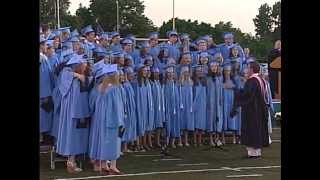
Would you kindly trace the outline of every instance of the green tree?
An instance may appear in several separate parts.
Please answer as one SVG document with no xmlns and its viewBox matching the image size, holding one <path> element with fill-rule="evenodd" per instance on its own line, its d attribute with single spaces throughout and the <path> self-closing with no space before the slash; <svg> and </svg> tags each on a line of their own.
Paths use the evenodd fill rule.
<svg viewBox="0 0 320 180">
<path fill-rule="evenodd" d="M 264 3 L 266 4 L 261 5 L 259 9 L 259 12 L 253 20 L 255 27 L 256 35 L 262 38 L 266 38 L 270 36 L 271 35 L 273 22 L 271 16 L 271 11 L 272 9 L 268 4 Z"/>
<path fill-rule="evenodd" d="M 273 24 L 273 41 L 274 41 L 281 38 L 281 2 L 279 1 L 275 3 L 272 7 L 272 11 L 271 16 Z"/>
<path fill-rule="evenodd" d="M 123 34 L 132 33 L 138 36 L 144 36 L 148 32 L 156 29 L 151 20 L 150 20 L 143 14 L 145 7 L 140 0 L 120 0 L 119 5 L 120 33 Z M 116 0 L 91 0 L 89 10 L 92 16 L 96 19 L 98 19 L 101 26 L 106 31 L 116 30 L 117 21 L 117 17 Z M 96 23 L 93 21 L 87 24 L 91 24 Z"/>
<path fill-rule="evenodd" d="M 49 24 L 51 28 L 55 27 L 57 26 L 56 17 L 57 12 L 56 11 L 56 0 L 40 0 L 39 4 L 40 18 L 40 22 L 43 23 Z M 72 19 L 69 11 L 68 10 L 70 5 L 70 1 L 68 0 L 60 0 L 59 3 L 60 20 L 60 24 L 62 25 L 70 23 L 69 21 Z"/>
</svg>

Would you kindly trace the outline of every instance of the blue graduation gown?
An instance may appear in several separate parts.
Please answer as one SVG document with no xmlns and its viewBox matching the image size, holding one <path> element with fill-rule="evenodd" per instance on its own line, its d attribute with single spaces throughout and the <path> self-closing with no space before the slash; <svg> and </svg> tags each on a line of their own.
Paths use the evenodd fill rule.
<svg viewBox="0 0 320 180">
<path fill-rule="evenodd" d="M 161 128 L 163 127 L 164 117 L 164 98 L 163 89 L 159 81 L 160 80 L 156 80 L 151 82 L 152 88 L 152 93 L 154 105 L 154 128 Z"/>
<path fill-rule="evenodd" d="M 177 86 L 173 80 L 166 82 L 164 86 L 164 90 L 165 110 L 165 117 L 166 129 L 167 137 L 175 138 L 180 137 L 180 117 L 179 104 L 180 100 L 179 91 Z"/>
<path fill-rule="evenodd" d="M 239 113 L 234 117 L 233 118 L 236 124 L 236 131 L 237 135 L 240 135 L 241 133 L 241 107 L 238 107 L 237 110 Z M 240 81 L 242 81 L 239 74 L 235 74 L 237 75 L 234 75 L 233 80 L 234 78 L 235 85 L 236 87 L 235 88 L 239 90 L 243 88 L 244 86 L 243 82 Z"/>
<path fill-rule="evenodd" d="M 121 143 L 121 139 L 118 135 L 119 129 L 120 126 L 124 126 L 123 117 L 124 119 L 124 109 L 121 95 L 120 88 L 116 86 L 112 86 L 107 88 L 104 92 L 100 92 L 96 89 L 91 92 L 90 97 L 90 108 L 92 113 L 92 122 L 90 131 L 89 146 L 89 157 L 94 160 L 115 160 L 120 157 Z"/>
<path fill-rule="evenodd" d="M 129 127 L 129 123 L 130 123 L 127 115 L 128 111 L 127 102 L 127 98 L 125 90 L 122 83 L 121 85 L 120 83 L 119 88 L 121 97 L 123 106 L 124 114 L 123 118 L 124 126 L 127 129 Z M 124 132 L 124 134 L 122 138 L 123 143 L 124 142 L 128 142 L 128 132 Z"/>
<path fill-rule="evenodd" d="M 146 131 L 150 131 L 154 130 L 154 113 L 155 109 L 154 111 L 155 106 L 154 105 L 152 91 L 151 82 L 148 78 L 146 81 L 147 93 L 147 98 L 146 96 L 147 100 L 148 108 L 147 110 L 148 116 L 145 127 L 146 127 Z"/>
<path fill-rule="evenodd" d="M 216 132 L 218 127 L 217 126 L 220 118 L 222 120 L 221 113 L 218 113 L 218 105 L 220 104 L 221 98 L 221 94 L 219 94 L 219 88 L 221 88 L 221 83 L 220 85 L 219 77 L 213 77 L 209 76 L 208 78 L 207 76 L 207 113 L 206 130 L 209 132 Z"/>
<path fill-rule="evenodd" d="M 54 83 L 53 81 L 52 70 L 49 62 L 46 56 L 42 55 L 40 55 L 40 63 L 41 61 L 39 72 L 39 78 L 40 90 L 39 103 L 41 104 L 44 99 L 44 98 L 48 98 L 52 96 L 52 92 Z M 40 129 L 40 133 L 46 132 L 50 132 L 51 131 L 53 115 L 53 111 L 49 112 L 49 113 L 44 110 L 42 109 L 44 108 L 39 107 L 39 117 L 40 123 L 39 121 Z"/>
<path fill-rule="evenodd" d="M 206 99 L 207 95 L 206 94 L 206 86 L 203 86 L 200 82 L 198 85 L 194 85 L 194 93 L 193 91 L 194 98 L 193 105 L 194 113 L 195 127 L 196 129 L 205 130 L 206 128 L 206 103 L 207 105 Z"/>
<path fill-rule="evenodd" d="M 216 82 L 217 100 L 217 118 L 218 118 L 216 122 L 216 127 L 215 131 L 218 133 L 222 133 L 223 129 L 224 118 L 223 115 L 223 76 L 221 75 L 216 77 Z"/>
<path fill-rule="evenodd" d="M 232 131 L 236 131 L 236 122 L 233 117 L 232 119 L 230 116 L 230 114 L 233 106 L 234 98 L 234 91 L 233 89 L 229 89 L 223 88 L 223 107 L 224 123 L 224 127 L 223 127 L 225 131 L 232 130 Z M 230 79 L 229 81 L 231 81 Z"/>
<path fill-rule="evenodd" d="M 167 45 L 168 45 L 168 49 L 169 57 L 171 57 L 175 59 L 177 65 L 180 55 L 180 48 L 179 50 L 180 45 L 178 43 L 172 44 L 168 42 Z"/>
<path fill-rule="evenodd" d="M 192 85 L 186 82 L 183 82 L 183 83 L 179 85 L 180 97 L 180 117 L 181 129 L 193 131 L 195 127 L 194 123 L 193 104 L 193 89 Z"/>
<path fill-rule="evenodd" d="M 61 100 L 60 109 L 58 130 L 57 141 L 57 153 L 63 155 L 73 155 L 82 154 L 87 152 L 88 138 L 88 128 L 76 128 L 77 123 L 79 119 L 86 118 L 89 116 L 88 103 L 88 97 L 80 93 L 80 81 L 73 77 L 72 69 L 69 67 L 67 67 L 62 70 L 61 75 L 61 80 L 59 83 L 58 87 L 61 94 Z M 84 104 L 81 103 L 85 102 L 85 96 L 87 102 Z"/>
<path fill-rule="evenodd" d="M 123 85 L 126 94 L 126 98 L 127 102 L 125 109 L 126 107 L 127 124 L 125 122 L 125 127 L 126 129 L 124 135 L 126 141 L 133 141 L 137 139 L 137 123 L 136 110 L 135 93 L 133 88 L 130 82 L 128 81 L 126 81 Z"/>
<path fill-rule="evenodd" d="M 93 50 L 95 49 L 96 45 L 96 44 L 91 42 L 87 42 L 84 44 L 85 50 L 85 54 L 90 58 L 92 58 L 93 54 Z"/>
<path fill-rule="evenodd" d="M 120 43 L 116 44 L 112 44 L 110 45 L 111 51 L 116 52 L 123 50 L 122 49 L 122 47 Z"/>
<path fill-rule="evenodd" d="M 148 105 L 147 100 L 148 92 L 147 87 L 145 83 L 143 83 L 140 85 L 139 86 L 138 82 L 133 82 L 132 84 L 135 90 L 136 98 L 136 103 L 137 121 L 137 132 L 138 136 L 143 136 L 146 130 L 146 127 L 145 127 L 147 119 L 148 119 Z"/>
<path fill-rule="evenodd" d="M 151 55 L 153 59 L 153 60 L 158 59 L 158 56 L 160 52 L 160 50 L 159 46 L 156 45 L 156 46 L 150 48 L 149 53 Z"/>
</svg>

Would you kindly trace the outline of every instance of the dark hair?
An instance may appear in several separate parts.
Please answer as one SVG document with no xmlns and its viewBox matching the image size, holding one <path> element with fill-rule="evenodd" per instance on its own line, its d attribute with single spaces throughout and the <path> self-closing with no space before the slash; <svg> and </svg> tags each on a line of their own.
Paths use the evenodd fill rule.
<svg viewBox="0 0 320 180">
<path fill-rule="evenodd" d="M 142 75 L 142 69 L 144 68 L 140 68 L 138 71 L 137 78 L 139 87 L 140 86 L 142 86 L 142 83 L 145 83 L 145 79 Z"/>
<path fill-rule="evenodd" d="M 259 73 L 260 71 L 260 66 L 255 60 L 254 62 L 250 62 L 249 65 L 250 65 L 249 68 L 251 68 L 253 71 L 253 73 Z"/>
<path fill-rule="evenodd" d="M 203 86 L 207 86 L 207 83 L 205 75 L 204 77 L 199 77 L 195 74 L 197 73 L 195 71 L 194 74 L 192 78 L 193 82 L 194 82 L 193 85 L 196 86 L 200 85 L 201 84 Z"/>
</svg>

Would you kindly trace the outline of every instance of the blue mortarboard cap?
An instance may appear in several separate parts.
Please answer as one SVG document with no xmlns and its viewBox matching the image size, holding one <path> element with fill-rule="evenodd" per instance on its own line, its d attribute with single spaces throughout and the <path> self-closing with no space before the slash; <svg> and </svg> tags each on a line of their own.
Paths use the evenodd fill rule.
<svg viewBox="0 0 320 180">
<path fill-rule="evenodd" d="M 70 35 L 70 27 L 62 27 L 64 28 L 59 28 L 58 30 L 63 33 L 69 33 Z"/>
<path fill-rule="evenodd" d="M 233 38 L 233 33 L 231 32 L 224 32 L 223 35 L 224 38 Z"/>
<path fill-rule="evenodd" d="M 44 43 L 48 40 L 46 39 L 42 36 L 40 36 L 40 43 Z"/>
<path fill-rule="evenodd" d="M 95 77 L 98 77 L 96 76 L 99 70 L 103 70 L 101 69 L 103 68 L 105 64 L 103 60 L 101 60 L 97 62 L 92 65 L 92 72 Z"/>
<path fill-rule="evenodd" d="M 78 37 L 74 36 L 75 37 L 72 37 L 68 40 L 71 42 L 79 42 L 80 41 Z"/>
<path fill-rule="evenodd" d="M 76 37 L 80 35 L 77 29 L 74 29 L 71 33 L 71 37 Z"/>
<path fill-rule="evenodd" d="M 113 38 L 117 36 L 121 36 L 120 35 L 118 32 L 114 31 L 112 32 L 111 33 L 111 38 Z"/>
<path fill-rule="evenodd" d="M 132 39 L 130 40 L 135 41 L 136 37 L 132 34 L 128 34 L 125 38 Z"/>
<path fill-rule="evenodd" d="M 53 40 L 55 37 L 60 36 L 61 32 L 57 30 L 54 31 L 53 31 L 49 34 L 48 38 L 49 40 Z"/>
<path fill-rule="evenodd" d="M 175 67 L 177 67 L 173 64 L 167 64 L 169 65 L 165 65 L 164 68 L 166 72 L 173 72 L 171 73 L 175 72 Z"/>
<path fill-rule="evenodd" d="M 133 41 L 129 38 L 124 38 L 123 40 L 122 38 L 121 44 L 133 44 Z"/>
<path fill-rule="evenodd" d="M 207 43 L 207 41 L 202 37 L 201 37 L 196 40 L 196 44 L 199 45 L 201 43 Z"/>
<path fill-rule="evenodd" d="M 198 55 L 201 57 L 208 57 L 209 56 L 208 52 L 204 51 L 205 52 L 202 52 Z"/>
<path fill-rule="evenodd" d="M 160 72 L 159 68 L 155 66 L 156 67 L 152 67 L 151 72 L 155 72 L 159 73 Z"/>
<path fill-rule="evenodd" d="M 143 48 L 150 48 L 150 44 L 146 41 L 143 41 L 145 42 L 141 43 L 140 47 Z"/>
<path fill-rule="evenodd" d="M 124 58 L 132 61 L 133 63 L 133 57 L 129 54 L 125 54 Z"/>
<path fill-rule="evenodd" d="M 157 32 L 151 32 L 148 34 L 148 38 L 151 39 L 158 39 L 159 33 Z"/>
<path fill-rule="evenodd" d="M 107 32 L 105 32 L 101 34 L 100 39 L 110 39 L 110 38 Z"/>
<path fill-rule="evenodd" d="M 73 48 L 72 42 L 70 41 L 65 41 L 67 42 L 62 43 L 62 48 L 65 47 L 69 49 L 69 48 Z"/>
<path fill-rule="evenodd" d="M 225 70 L 231 70 L 232 68 L 231 64 L 229 63 L 224 63 L 223 68 Z"/>
<path fill-rule="evenodd" d="M 83 34 L 88 34 L 86 33 L 94 32 L 94 30 L 91 25 L 86 26 L 83 30 Z"/>
<path fill-rule="evenodd" d="M 167 32 L 168 37 L 175 35 L 178 36 L 178 33 L 174 30 Z"/>
<path fill-rule="evenodd" d="M 67 63 L 66 65 L 77 64 L 84 63 L 82 62 L 87 62 L 88 58 L 86 55 L 80 55 L 74 54 Z"/>
<path fill-rule="evenodd" d="M 123 57 L 124 59 L 124 53 L 120 51 L 117 51 L 112 53 L 113 57 L 119 57 L 119 58 Z"/>
<path fill-rule="evenodd" d="M 180 39 L 183 41 L 184 40 L 190 40 L 189 34 L 185 33 L 184 33 L 180 35 Z"/>
<path fill-rule="evenodd" d="M 138 71 L 143 68 L 147 66 L 141 63 L 139 64 L 135 67 L 136 71 Z"/>
<path fill-rule="evenodd" d="M 215 60 L 211 60 L 209 63 L 209 65 L 219 65 L 219 62 Z"/>
<path fill-rule="evenodd" d="M 54 41 L 52 40 L 47 40 L 46 43 L 47 47 L 49 48 L 53 47 L 54 43 Z"/>
<path fill-rule="evenodd" d="M 180 67 L 180 73 L 187 72 L 185 71 L 190 71 L 189 66 L 188 65 L 184 65 Z"/>
<path fill-rule="evenodd" d="M 202 38 L 207 41 L 211 38 L 213 37 L 210 35 L 204 35 Z"/>
<path fill-rule="evenodd" d="M 134 71 L 133 67 L 129 66 L 128 66 L 124 68 L 125 73 L 134 73 Z"/>
</svg>

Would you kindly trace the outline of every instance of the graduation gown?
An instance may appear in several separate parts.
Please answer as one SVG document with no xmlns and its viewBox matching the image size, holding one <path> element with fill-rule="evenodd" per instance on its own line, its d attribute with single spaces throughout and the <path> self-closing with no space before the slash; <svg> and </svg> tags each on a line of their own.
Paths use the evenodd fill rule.
<svg viewBox="0 0 320 180">
<path fill-rule="evenodd" d="M 221 88 L 221 84 L 219 84 L 219 82 L 218 77 L 209 77 L 211 76 L 207 77 L 207 113 L 206 126 L 206 130 L 209 132 L 215 132 L 217 128 L 217 126 L 218 120 L 222 118 L 221 115 L 221 113 L 218 113 L 218 106 L 220 102 L 219 102 L 221 99 L 220 93 L 219 95 L 219 89 L 217 88 Z"/>
<path fill-rule="evenodd" d="M 42 54 L 40 54 L 40 61 L 39 78 L 40 92 L 39 101 L 40 105 L 46 100 L 50 100 L 52 96 L 52 92 L 54 85 L 51 66 L 46 56 Z M 40 129 L 40 133 L 46 132 L 50 132 L 52 127 L 53 112 L 53 108 L 50 112 L 45 111 L 41 106 L 39 108 L 39 117 L 40 123 L 39 121 Z"/>
<path fill-rule="evenodd" d="M 99 92 L 96 88 L 90 95 L 90 108 L 92 113 L 92 122 L 90 131 L 89 146 L 89 157 L 94 160 L 115 160 L 120 157 L 121 143 L 121 139 L 119 136 L 119 127 L 124 125 L 123 118 L 124 120 L 124 109 L 121 94 L 121 89 L 117 86 L 112 86 L 107 88 L 104 92 Z"/>
<path fill-rule="evenodd" d="M 137 121 L 137 132 L 138 136 L 142 136 L 145 134 L 146 128 L 146 122 L 148 118 L 148 105 L 147 100 L 148 92 L 147 87 L 145 83 L 143 83 L 140 85 L 139 86 L 138 82 L 133 82 L 132 84 L 135 90 L 136 98 L 136 103 Z"/>
<path fill-rule="evenodd" d="M 269 145 L 268 132 L 268 112 L 267 107 L 265 103 L 264 98 L 261 92 L 258 80 L 254 78 L 249 78 L 246 82 L 242 91 L 237 92 L 235 97 L 236 99 L 235 107 L 241 106 L 242 108 L 241 118 L 242 122 L 241 127 L 241 143 L 245 145 L 256 149 L 261 148 Z"/>
<path fill-rule="evenodd" d="M 126 81 L 123 85 L 124 91 L 125 89 L 126 101 L 127 101 L 126 106 L 126 119 L 127 123 L 125 123 L 125 127 L 124 138 L 127 142 L 133 141 L 137 139 L 137 124 L 136 109 L 135 94 L 132 86 L 130 82 L 128 81 Z"/>
<path fill-rule="evenodd" d="M 61 80 L 58 86 L 59 90 L 61 94 L 61 101 L 60 108 L 58 129 L 57 140 L 57 153 L 63 155 L 73 155 L 82 154 L 87 152 L 88 138 L 88 127 L 84 128 L 77 128 L 77 125 L 80 120 L 89 117 L 89 113 L 88 96 L 80 91 L 80 81 L 76 78 L 73 77 L 73 70 L 69 67 L 67 67 L 62 70 L 61 75 Z"/>
<path fill-rule="evenodd" d="M 232 119 L 230 116 L 230 114 L 233 106 L 234 100 L 234 91 L 233 87 L 232 89 L 223 88 L 223 113 L 224 121 L 223 130 L 226 131 L 236 131 L 236 122 L 233 117 Z M 227 81 L 231 81 L 231 83 L 235 86 L 231 80 L 231 79 L 229 80 L 225 80 Z"/>
<path fill-rule="evenodd" d="M 181 129 L 193 131 L 195 127 L 194 123 L 193 104 L 193 88 L 191 84 L 187 83 L 183 83 L 179 85 L 180 97 L 180 117 Z"/>
<path fill-rule="evenodd" d="M 180 100 L 179 91 L 177 86 L 173 80 L 169 81 L 168 80 L 164 86 L 164 90 L 165 110 L 165 117 L 166 129 L 167 137 L 175 138 L 180 137 L 180 118 L 179 104 Z"/>
<path fill-rule="evenodd" d="M 159 80 L 156 80 L 151 82 L 152 88 L 152 93 L 154 105 L 154 128 L 162 128 L 163 126 L 164 118 L 165 120 L 164 115 L 165 111 L 164 110 L 164 92 Z"/>
<path fill-rule="evenodd" d="M 178 43 L 173 44 L 169 42 L 166 44 L 168 45 L 168 49 L 169 57 L 171 57 L 175 59 L 177 65 L 180 55 L 180 44 Z"/>
<path fill-rule="evenodd" d="M 216 127 L 215 131 L 218 133 L 222 133 L 223 129 L 223 124 L 224 120 L 223 115 L 223 75 L 222 77 L 221 75 L 216 77 L 216 82 L 217 100 L 217 119 L 215 127 Z"/>
<path fill-rule="evenodd" d="M 148 105 L 147 111 L 148 115 L 145 126 L 146 127 L 146 131 L 150 131 L 154 130 L 154 112 L 155 107 L 154 105 L 152 91 L 151 82 L 148 78 L 146 81 L 147 92 L 147 96 L 143 98 L 147 98 L 147 107 Z"/>
<path fill-rule="evenodd" d="M 238 107 L 237 110 L 239 113 L 233 118 L 235 122 L 236 132 L 237 135 L 240 135 L 241 133 L 241 107 Z M 238 90 L 242 89 L 244 84 L 243 83 L 241 79 L 239 74 L 235 74 L 233 78 L 235 83 L 235 88 Z"/>
<path fill-rule="evenodd" d="M 198 85 L 194 85 L 193 92 L 194 97 L 193 104 L 194 115 L 195 127 L 196 129 L 205 130 L 206 128 L 206 118 L 207 120 L 206 113 L 206 106 L 207 102 L 206 101 L 207 95 L 206 90 L 206 86 L 205 86 L 200 83 Z"/>
</svg>

